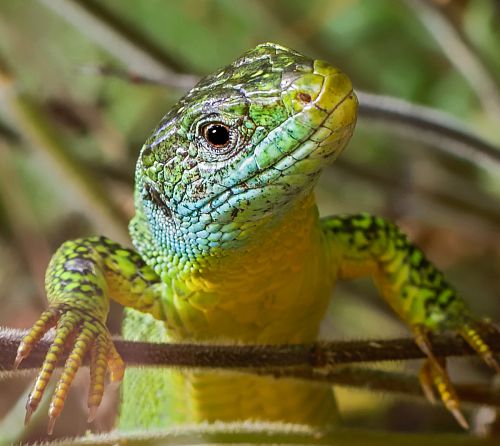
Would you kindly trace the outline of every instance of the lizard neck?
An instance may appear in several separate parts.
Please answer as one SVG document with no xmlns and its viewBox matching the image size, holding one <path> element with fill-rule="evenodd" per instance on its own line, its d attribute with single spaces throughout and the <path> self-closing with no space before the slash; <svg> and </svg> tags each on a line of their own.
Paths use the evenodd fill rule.
<svg viewBox="0 0 500 446">
<path fill-rule="evenodd" d="M 166 282 L 175 277 L 183 281 L 192 280 L 195 276 L 201 280 L 210 278 L 210 282 L 216 281 L 219 276 L 225 283 L 233 274 L 237 276 L 258 274 L 262 276 L 263 270 L 276 268 L 275 261 L 287 267 L 302 258 L 311 247 L 311 237 L 318 235 L 318 213 L 313 194 L 311 193 L 292 205 L 287 211 L 277 216 L 271 216 L 241 226 L 236 239 L 230 240 L 226 243 L 213 243 L 212 248 L 203 250 L 185 249 L 186 245 L 192 243 L 192 238 L 182 236 L 173 243 L 158 243 L 149 231 L 144 231 L 145 222 L 142 213 L 137 213 L 131 223 L 130 229 L 135 246 L 143 257 Z"/>
<path fill-rule="evenodd" d="M 314 197 L 310 194 L 293 204 L 289 209 L 266 226 L 257 228 L 236 248 L 191 259 L 180 259 L 174 251 L 160 254 L 157 247 L 145 244 L 144 239 L 134 241 L 143 258 L 156 270 L 165 286 L 164 291 L 165 300 L 170 315 L 169 336 L 173 339 L 220 339 L 267 343 L 300 342 L 309 342 L 315 339 L 320 321 L 325 311 L 333 281 L 329 269 L 328 252 L 324 248 L 324 241 Z"/>
<path fill-rule="evenodd" d="M 228 274 L 240 275 L 264 275 L 265 270 L 271 271 L 279 266 L 276 262 L 288 268 L 293 263 L 300 258 L 311 248 L 311 236 L 317 226 L 318 218 L 318 213 L 313 195 L 311 194 L 296 203 L 285 213 L 269 222 L 264 222 L 259 226 L 251 227 L 240 245 L 235 249 L 221 249 L 216 255 L 208 256 L 202 260 L 202 267 L 199 272 L 203 275 L 204 271 L 212 276 L 222 276 L 227 282 Z"/>
</svg>

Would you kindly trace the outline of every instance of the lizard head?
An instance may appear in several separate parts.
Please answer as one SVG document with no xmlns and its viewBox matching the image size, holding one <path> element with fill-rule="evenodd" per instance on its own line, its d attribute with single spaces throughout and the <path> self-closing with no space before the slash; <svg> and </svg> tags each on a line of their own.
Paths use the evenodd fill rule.
<svg viewBox="0 0 500 446">
<path fill-rule="evenodd" d="M 322 169 L 339 155 L 351 136 L 356 120 L 357 101 L 348 76 L 324 61 L 310 59 L 292 50 L 273 44 L 261 44 L 226 67 L 204 78 L 167 113 L 141 150 L 136 173 L 136 207 L 143 212 L 155 239 L 170 245 L 186 240 L 203 251 L 242 239 L 241 232 L 267 223 L 286 212 L 293 204 L 310 193 Z"/>
</svg>

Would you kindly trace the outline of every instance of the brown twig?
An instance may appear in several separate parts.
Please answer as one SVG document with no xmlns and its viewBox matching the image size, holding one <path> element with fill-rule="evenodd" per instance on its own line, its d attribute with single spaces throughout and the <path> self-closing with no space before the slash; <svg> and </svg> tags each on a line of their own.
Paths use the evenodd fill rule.
<svg viewBox="0 0 500 446">
<path fill-rule="evenodd" d="M 319 342 L 308 344 L 286 345 L 251 345 L 191 344 L 186 343 L 176 344 L 160 344 L 115 340 L 115 345 L 125 361 L 130 365 L 241 369 L 251 369 L 267 367 L 325 367 L 343 364 L 399 360 L 417 359 L 425 356 L 411 338 L 388 340 Z M 19 343 L 26 332 L 21 330 L 0 328 L 0 370 L 11 370 Z M 474 351 L 460 338 L 443 336 L 432 339 L 432 347 L 435 355 L 441 357 L 475 355 Z M 50 337 L 45 336 L 38 344 L 27 359 L 21 364 L 21 368 L 39 368 L 50 344 Z M 494 353 L 500 353 L 500 337 L 496 332 L 484 333 L 484 338 Z"/>
<path fill-rule="evenodd" d="M 372 341 L 355 341 L 321 342 L 299 345 L 224 345 L 202 344 L 160 344 L 124 341 L 116 338 L 115 344 L 119 352 L 128 365 L 208 368 L 256 373 L 260 375 L 295 378 L 343 386 L 363 388 L 373 391 L 388 393 L 396 393 L 414 397 L 423 397 L 418 379 L 414 376 L 398 373 L 344 366 L 345 364 L 375 361 L 414 359 L 424 356 L 412 339 L 403 339 Z M 13 364 L 18 345 L 26 331 L 0 327 L 0 373 L 8 377 L 12 374 Z M 500 393 L 486 386 L 476 385 L 455 385 L 461 401 L 466 402 L 500 407 Z M 460 356 L 475 354 L 465 342 L 458 338 L 445 337 L 434 339 L 432 343 L 436 356 Z M 39 369 L 48 349 L 51 339 L 50 335 L 44 337 L 28 357 L 21 363 L 20 370 Z M 495 352 L 500 352 L 500 337 L 492 333 L 486 336 L 486 340 Z"/>
<path fill-rule="evenodd" d="M 92 76 L 98 76 L 119 79 L 127 83 L 141 85 L 151 85 L 163 88 L 175 88 L 183 90 L 192 87 L 200 79 L 194 75 L 192 75 L 193 82 L 187 85 L 178 84 L 175 80 L 175 75 L 167 77 L 153 78 L 139 72 L 125 69 L 110 65 L 99 65 L 85 64 L 77 67 L 77 73 Z"/>
<path fill-rule="evenodd" d="M 310 369 L 286 369 L 257 371 L 258 374 L 272 375 L 276 377 L 293 377 L 318 382 L 347 387 L 361 388 L 376 392 L 389 393 L 396 393 L 419 398 L 424 398 L 420 383 L 417 377 L 405 373 L 393 372 L 356 367 L 345 366 L 326 371 Z M 500 407 L 500 391 L 493 390 L 491 386 L 459 384 L 454 386 L 461 401 L 474 404 L 479 404 Z"/>
<path fill-rule="evenodd" d="M 462 122 L 446 113 L 433 108 L 414 104 L 398 98 L 357 91 L 357 95 L 360 103 L 359 113 L 361 118 L 374 122 L 379 122 L 385 130 L 411 140 L 428 145 L 439 151 L 449 155 L 469 161 L 496 175 L 500 166 L 500 151 L 498 147 L 482 138 L 469 129 L 467 124 Z"/>
</svg>

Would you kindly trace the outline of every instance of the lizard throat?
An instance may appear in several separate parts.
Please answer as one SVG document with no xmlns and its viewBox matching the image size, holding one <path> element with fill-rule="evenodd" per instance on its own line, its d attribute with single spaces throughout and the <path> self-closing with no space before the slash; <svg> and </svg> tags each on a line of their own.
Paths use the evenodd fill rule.
<svg viewBox="0 0 500 446">
<path fill-rule="evenodd" d="M 165 275 L 192 280 L 193 272 L 198 277 L 210 275 L 210 282 L 226 283 L 232 277 L 240 277 L 254 268 L 265 270 L 266 258 L 276 257 L 276 252 L 286 252 L 287 245 L 295 253 L 301 251 L 300 246 L 310 246 L 310 235 L 318 226 L 318 214 L 313 194 L 309 193 L 302 199 L 294 203 L 288 210 L 277 215 L 270 215 L 259 220 L 242 223 L 234 222 L 224 226 L 227 236 L 221 235 L 222 227 L 214 237 L 206 225 L 202 225 L 196 239 L 190 234 L 184 234 L 178 230 L 164 231 L 165 238 L 159 241 L 152 236 L 138 241 L 134 236 L 134 243 L 143 256 L 155 265 L 155 270 L 160 276 Z M 131 226 L 131 231 L 134 235 L 139 224 L 140 214 L 137 214 Z M 200 245 L 199 241 L 202 236 L 205 241 L 204 245 Z M 286 262 L 286 256 L 280 263 Z M 306 254 L 300 252 L 299 257 Z"/>
</svg>

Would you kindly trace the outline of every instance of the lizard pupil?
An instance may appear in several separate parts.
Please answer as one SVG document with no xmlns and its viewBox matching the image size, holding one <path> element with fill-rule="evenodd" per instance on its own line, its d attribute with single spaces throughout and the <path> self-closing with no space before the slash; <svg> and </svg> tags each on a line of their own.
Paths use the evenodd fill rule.
<svg viewBox="0 0 500 446">
<path fill-rule="evenodd" d="M 210 124 L 206 126 L 203 130 L 203 135 L 207 142 L 211 145 L 216 148 L 222 148 L 228 145 L 230 141 L 230 131 L 228 127 L 223 124 L 218 123 L 216 124 Z"/>
</svg>

